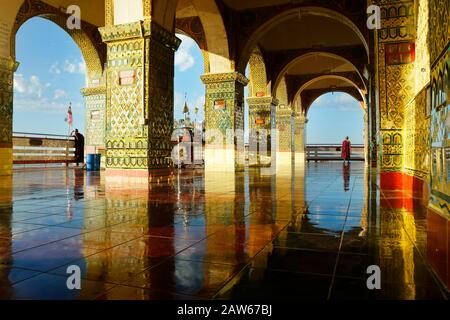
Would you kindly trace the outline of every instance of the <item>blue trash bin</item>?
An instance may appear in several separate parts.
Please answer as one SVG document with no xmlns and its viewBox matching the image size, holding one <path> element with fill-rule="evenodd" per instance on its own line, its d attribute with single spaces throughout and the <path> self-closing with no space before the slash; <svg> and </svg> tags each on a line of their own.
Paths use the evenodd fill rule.
<svg viewBox="0 0 450 320">
<path fill-rule="evenodd" d="M 86 170 L 89 171 L 94 171 L 96 170 L 95 165 L 96 167 L 96 159 L 95 154 L 89 154 L 87 155 L 86 164 Z"/>
<path fill-rule="evenodd" d="M 101 167 L 101 154 L 95 154 L 95 169 L 96 171 L 100 171 Z"/>
</svg>

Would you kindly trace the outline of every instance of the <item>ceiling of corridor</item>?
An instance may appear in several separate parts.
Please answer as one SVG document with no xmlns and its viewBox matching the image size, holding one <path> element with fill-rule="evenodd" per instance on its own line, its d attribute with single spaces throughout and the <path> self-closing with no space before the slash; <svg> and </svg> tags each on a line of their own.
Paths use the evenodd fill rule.
<svg viewBox="0 0 450 320">
<path fill-rule="evenodd" d="M 330 73 L 351 72 L 356 71 L 354 67 L 348 62 L 340 57 L 323 54 L 317 53 L 319 54 L 310 54 L 305 56 L 298 60 L 289 67 L 286 73 L 290 75 L 300 75 L 318 73 L 323 73 L 325 74 Z"/>
<path fill-rule="evenodd" d="M 352 30 L 342 23 L 331 18 L 314 16 L 310 15 L 299 17 L 294 17 L 286 21 L 275 26 L 267 32 L 260 41 L 261 46 L 266 50 L 285 50 L 303 48 L 318 48 L 357 45 L 360 44 L 360 40 Z"/>
</svg>

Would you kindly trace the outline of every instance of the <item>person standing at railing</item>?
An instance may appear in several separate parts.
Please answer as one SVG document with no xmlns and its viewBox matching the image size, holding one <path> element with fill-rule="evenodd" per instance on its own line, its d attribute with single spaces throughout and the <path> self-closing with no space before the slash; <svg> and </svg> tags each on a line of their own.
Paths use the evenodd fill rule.
<svg viewBox="0 0 450 320">
<path fill-rule="evenodd" d="M 348 164 L 350 160 L 351 150 L 351 143 L 348 136 L 347 136 L 343 142 L 342 141 L 341 156 L 344 161 L 344 165 L 347 161 Z"/>
<path fill-rule="evenodd" d="M 75 139 L 75 150 L 76 164 L 78 168 L 79 164 L 79 163 L 84 164 L 84 153 L 85 141 L 84 137 L 80 132 L 79 134 L 78 128 L 71 132 L 73 133 L 71 134 Z"/>
</svg>

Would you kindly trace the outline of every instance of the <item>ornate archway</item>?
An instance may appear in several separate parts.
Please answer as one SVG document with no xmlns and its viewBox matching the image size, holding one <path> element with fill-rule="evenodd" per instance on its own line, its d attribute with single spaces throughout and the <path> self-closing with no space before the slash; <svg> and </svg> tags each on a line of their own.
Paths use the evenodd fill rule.
<svg viewBox="0 0 450 320">
<path fill-rule="evenodd" d="M 245 69 L 245 67 L 253 49 L 264 36 L 264 35 L 277 26 L 291 19 L 299 17 L 301 11 L 301 17 L 308 16 L 320 17 L 333 20 L 339 24 L 344 26 L 352 31 L 355 36 L 359 39 L 360 44 L 364 47 L 367 57 L 367 61 L 369 61 L 369 47 L 365 38 L 360 29 L 356 26 L 354 22 L 344 15 L 333 10 L 321 7 L 302 7 L 284 11 L 284 12 L 268 20 L 256 29 L 252 34 L 241 51 L 237 66 L 237 70 L 241 72 Z"/>
<path fill-rule="evenodd" d="M 85 21 L 82 22 L 81 29 L 74 29 L 72 30 L 67 28 L 67 21 L 68 15 L 53 7 L 39 0 L 25 0 L 18 12 L 15 21 L 11 34 L 11 57 L 15 58 L 16 54 L 15 50 L 15 41 L 16 35 L 20 28 L 25 22 L 34 17 L 41 17 L 50 20 L 60 27 L 69 34 L 80 49 L 84 58 L 86 65 L 87 74 L 90 82 L 93 80 L 100 81 L 102 77 L 104 64 L 106 60 L 106 47 L 103 43 L 97 27 Z"/>
</svg>

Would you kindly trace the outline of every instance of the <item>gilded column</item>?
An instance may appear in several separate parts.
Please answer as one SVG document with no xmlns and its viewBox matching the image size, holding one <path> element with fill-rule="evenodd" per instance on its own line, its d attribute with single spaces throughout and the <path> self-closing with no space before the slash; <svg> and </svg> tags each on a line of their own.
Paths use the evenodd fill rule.
<svg viewBox="0 0 450 320">
<path fill-rule="evenodd" d="M 81 91 L 85 101 L 85 121 L 86 153 L 97 153 L 102 155 L 102 167 L 105 167 L 105 137 L 106 119 L 105 115 L 106 109 L 106 86 L 98 86 L 100 87 L 83 88 Z"/>
<path fill-rule="evenodd" d="M 293 146 L 294 144 L 294 154 L 296 167 L 300 167 L 304 165 L 305 161 L 306 134 L 306 125 L 307 121 L 306 117 L 304 113 L 296 112 L 294 115 L 294 135 L 293 137 L 294 141 Z"/>
<path fill-rule="evenodd" d="M 280 173 L 280 170 L 282 170 L 290 173 L 293 157 L 292 151 L 293 141 L 293 123 L 292 110 L 288 107 L 284 106 L 279 106 L 276 115 L 277 139 L 277 149 L 276 163 L 277 173 Z"/>
<path fill-rule="evenodd" d="M 149 169 L 166 168 L 170 166 L 171 144 L 171 137 L 173 126 L 173 96 L 174 54 L 181 41 L 171 33 L 150 20 L 106 27 L 100 29 L 103 40 L 107 45 L 107 92 L 108 98 L 106 104 L 106 168 L 109 175 L 149 177 Z"/>
<path fill-rule="evenodd" d="M 17 69 L 18 65 L 13 59 L 9 58 L 0 57 L 0 175 L 12 175 L 13 157 L 13 142 L 12 138 L 13 118 L 13 93 L 14 73 Z"/>
<path fill-rule="evenodd" d="M 206 86 L 205 121 L 206 136 L 205 157 L 205 170 L 216 172 L 234 172 L 243 168 L 244 164 L 244 100 L 243 96 L 244 88 L 248 83 L 248 79 L 243 75 L 237 72 L 232 73 L 210 74 L 205 74 L 201 78 Z"/>
<path fill-rule="evenodd" d="M 404 155 L 403 151 L 405 142 L 404 133 L 405 107 L 414 97 L 414 90 L 415 76 L 414 72 L 415 50 L 415 32 L 414 1 L 404 1 L 400 3 L 396 1 L 384 1 L 380 6 L 382 11 L 388 14 L 382 16 L 382 28 L 376 31 L 376 65 L 377 85 L 379 101 L 381 147 L 381 171 L 401 171 L 403 167 Z"/>
<path fill-rule="evenodd" d="M 272 160 L 272 155 L 276 155 L 274 151 L 272 154 L 272 143 L 276 138 L 276 107 L 278 104 L 278 100 L 269 96 L 265 96 L 261 97 L 251 97 L 247 99 L 249 110 L 250 145 L 249 156 L 249 166 L 266 167 L 271 166 Z"/>
</svg>

